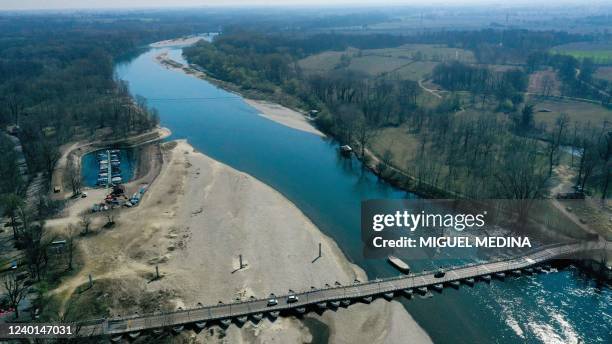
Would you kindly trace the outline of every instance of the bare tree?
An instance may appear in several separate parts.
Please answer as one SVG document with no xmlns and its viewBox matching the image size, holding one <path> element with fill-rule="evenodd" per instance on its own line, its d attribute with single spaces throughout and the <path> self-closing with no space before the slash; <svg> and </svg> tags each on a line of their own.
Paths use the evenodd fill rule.
<svg viewBox="0 0 612 344">
<path fill-rule="evenodd" d="M 602 202 L 607 198 L 608 190 L 612 173 L 612 168 L 611 164 L 612 160 L 612 131 L 608 131 L 600 136 L 599 143 L 599 155 L 602 162 L 603 169 L 602 198 Z"/>
<path fill-rule="evenodd" d="M 82 228 L 82 234 L 85 235 L 89 234 L 90 229 L 92 221 L 90 216 L 86 213 L 83 213 L 80 218 L 80 224 Z"/>
<path fill-rule="evenodd" d="M 60 157 L 61 156 L 58 149 L 56 144 L 48 141 L 42 142 L 42 147 L 41 152 L 46 171 L 47 175 L 51 176 Z"/>
<path fill-rule="evenodd" d="M 78 164 L 73 162 L 68 164 L 68 177 L 70 181 L 73 193 L 74 196 L 78 195 L 81 193 L 81 189 L 82 185 L 81 178 L 79 171 Z"/>
<path fill-rule="evenodd" d="M 379 166 L 379 171 L 383 172 L 384 171 L 391 166 L 392 166 L 393 156 L 392 152 L 387 148 L 388 149 L 385 149 L 382 155 Z"/>
<path fill-rule="evenodd" d="M 551 95 L 554 85 L 554 78 L 549 74 L 545 74 L 542 78 L 542 85 L 543 95 L 547 97 Z"/>
<path fill-rule="evenodd" d="M 528 211 L 532 204 L 534 199 L 542 198 L 544 194 L 546 183 L 550 177 L 546 173 L 544 164 L 539 161 L 537 157 L 537 150 L 533 148 L 533 143 L 528 141 L 516 141 L 514 144 L 515 150 L 511 152 L 507 152 L 502 162 L 494 176 L 497 181 L 498 196 L 502 199 L 510 199 L 517 200 L 514 204 L 517 206 L 516 210 L 521 220 L 526 220 Z"/>
<path fill-rule="evenodd" d="M 548 152 L 549 168 L 548 175 L 551 176 L 553 167 L 556 158 L 563 138 L 564 132 L 569 122 L 567 114 L 561 114 L 561 116 L 557 118 L 556 122 L 555 127 L 552 132 L 548 148 Z"/>
<path fill-rule="evenodd" d="M 43 270 L 48 261 L 48 254 L 47 249 L 51 241 L 45 235 L 45 227 L 44 222 L 41 221 L 40 223 L 34 224 L 25 228 L 22 239 L 25 251 L 25 256 L 29 271 L 32 277 L 40 281 L 43 274 Z"/>
<path fill-rule="evenodd" d="M 25 297 L 28 287 L 24 285 L 24 283 L 16 278 L 16 274 L 13 273 L 5 275 L 3 283 L 6 291 L 9 304 L 9 306 L 15 309 L 15 318 L 19 318 L 19 311 L 18 307 L 21 300 Z"/>
<path fill-rule="evenodd" d="M 66 248 L 68 257 L 67 258 L 68 262 L 67 263 L 67 270 L 73 270 L 73 261 L 74 253 L 76 249 L 76 239 L 78 235 L 78 230 L 74 225 L 70 224 L 67 229 L 66 234 Z"/>
<path fill-rule="evenodd" d="M 371 140 L 374 136 L 375 132 L 368 126 L 365 119 L 363 117 L 357 121 L 356 128 L 358 129 L 356 130 L 357 134 L 357 140 L 360 146 L 360 156 L 364 159 L 365 151 L 366 147 Z"/>
<path fill-rule="evenodd" d="M 106 211 L 107 222 L 105 225 L 105 227 L 109 228 L 113 227 L 116 223 L 117 213 L 116 209 L 113 208 Z"/>
<path fill-rule="evenodd" d="M 24 204 L 23 198 L 22 198 L 16 194 L 9 194 L 0 198 L 0 203 L 4 209 L 4 215 L 10 219 L 11 226 L 13 230 L 13 235 L 15 240 L 17 240 L 19 236 L 18 222 L 17 220 L 19 216 L 19 210 Z"/>
</svg>

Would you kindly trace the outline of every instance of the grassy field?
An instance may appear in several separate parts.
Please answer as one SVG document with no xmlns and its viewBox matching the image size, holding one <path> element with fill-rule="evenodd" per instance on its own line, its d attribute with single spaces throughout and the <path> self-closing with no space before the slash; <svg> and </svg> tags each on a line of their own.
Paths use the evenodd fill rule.
<svg viewBox="0 0 612 344">
<path fill-rule="evenodd" d="M 369 55 L 369 54 L 414 60 L 440 62 L 455 60 L 467 63 L 475 63 L 476 61 L 472 52 L 458 48 L 450 48 L 445 45 L 429 44 L 409 44 L 394 48 L 364 50 L 363 55 Z"/>
<path fill-rule="evenodd" d="M 376 77 L 385 74 L 395 74 L 402 78 L 413 80 L 418 80 L 426 77 L 439 62 L 454 60 L 472 63 L 476 61 L 471 51 L 447 47 L 442 45 L 424 44 L 411 44 L 395 48 L 360 50 L 350 48 L 342 52 L 325 52 L 305 58 L 299 61 L 300 67 L 307 73 L 325 73 L 338 68 L 345 68 L 356 72 L 360 72 L 372 77 Z M 347 66 L 341 66 L 341 60 L 343 55 L 350 57 L 350 61 Z"/>
<path fill-rule="evenodd" d="M 607 109 L 602 106 L 595 104 L 570 100 L 548 99 L 541 99 L 532 97 L 528 100 L 535 105 L 535 119 L 536 125 L 543 123 L 550 129 L 554 126 L 556 120 L 562 113 L 566 113 L 569 117 L 570 121 L 585 124 L 589 122 L 594 125 L 600 125 L 606 121 L 612 121 L 612 110 Z M 541 110 L 550 111 L 545 113 Z"/>
<path fill-rule="evenodd" d="M 404 126 L 392 127 L 381 129 L 374 138 L 371 143 L 372 152 L 381 158 L 387 149 L 392 153 L 392 161 L 395 166 L 401 169 L 405 169 L 408 162 L 416 157 L 419 144 L 418 139 L 415 134 L 410 134 L 408 128 Z"/>
<path fill-rule="evenodd" d="M 578 42 L 558 46 L 551 49 L 552 52 L 562 54 L 574 56 L 574 57 L 579 59 L 588 58 L 592 58 L 596 64 L 607 64 L 612 63 L 612 43 L 598 42 Z"/>
<path fill-rule="evenodd" d="M 437 64 L 436 62 L 422 61 L 415 61 L 394 71 L 398 75 L 403 79 L 413 80 L 417 81 L 417 80 L 426 78 Z"/>
<path fill-rule="evenodd" d="M 353 57 L 350 64 L 347 69 L 358 72 L 362 72 L 370 76 L 375 77 L 385 73 L 390 73 L 403 67 L 413 61 L 399 58 L 375 55 L 367 55 L 360 57 Z"/>
<path fill-rule="evenodd" d="M 349 54 L 347 55 L 352 56 L 351 50 L 341 52 L 335 51 L 328 51 L 318 54 L 310 56 L 299 61 L 299 66 L 307 73 L 311 74 L 322 73 L 327 72 L 333 70 L 340 62 L 342 54 Z"/>
</svg>

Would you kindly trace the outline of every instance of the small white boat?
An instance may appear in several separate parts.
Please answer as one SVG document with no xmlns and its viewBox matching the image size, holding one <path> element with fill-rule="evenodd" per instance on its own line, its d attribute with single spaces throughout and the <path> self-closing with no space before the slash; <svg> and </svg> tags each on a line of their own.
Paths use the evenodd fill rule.
<svg viewBox="0 0 612 344">
<path fill-rule="evenodd" d="M 344 145 L 340 146 L 340 151 L 344 153 L 349 153 L 353 151 L 353 149 L 348 145 Z"/>
<path fill-rule="evenodd" d="M 388 258 L 389 263 L 403 273 L 408 274 L 410 271 L 410 266 L 405 262 L 398 258 L 394 256 L 388 256 L 387 260 Z"/>
</svg>

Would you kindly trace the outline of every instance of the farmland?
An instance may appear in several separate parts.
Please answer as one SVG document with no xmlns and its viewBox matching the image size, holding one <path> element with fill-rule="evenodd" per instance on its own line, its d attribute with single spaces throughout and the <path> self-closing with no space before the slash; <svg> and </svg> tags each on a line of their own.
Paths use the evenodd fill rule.
<svg viewBox="0 0 612 344">
<path fill-rule="evenodd" d="M 597 42 L 593 43 L 589 42 L 577 42 L 558 46 L 551 49 L 552 52 L 566 55 L 570 55 L 578 59 L 591 58 L 597 64 L 608 64 L 612 63 L 612 43 Z"/>
<path fill-rule="evenodd" d="M 403 79 L 416 80 L 425 78 L 439 62 L 457 60 L 469 63 L 475 62 L 473 53 L 467 50 L 450 48 L 443 45 L 425 44 L 409 44 L 394 48 L 359 50 L 351 48 L 341 52 L 335 51 L 329 51 L 307 57 L 299 61 L 300 67 L 308 74 L 324 73 L 340 68 L 364 74 L 371 77 L 376 77 L 385 74 L 394 74 Z"/>
</svg>

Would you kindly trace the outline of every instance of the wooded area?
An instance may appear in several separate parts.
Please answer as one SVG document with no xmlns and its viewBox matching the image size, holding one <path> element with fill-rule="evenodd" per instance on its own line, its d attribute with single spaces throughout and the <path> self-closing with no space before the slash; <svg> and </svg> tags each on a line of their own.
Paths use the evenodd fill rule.
<svg viewBox="0 0 612 344">
<path fill-rule="evenodd" d="M 244 91 L 255 90 L 276 101 L 291 100 L 289 105 L 318 110 L 317 125 L 341 142 L 356 145 L 363 160 L 370 158 L 365 153 L 374 137 L 384 128 L 403 127 L 419 142 L 414 157 L 397 157 L 388 150 L 379 155 L 379 159 L 412 176 L 418 184 L 472 197 L 515 198 L 543 197 L 554 166 L 559 162 L 562 145 L 569 145 L 588 152 L 580 157 L 580 164 L 593 167 L 587 175 L 580 173 L 576 186 L 592 188 L 607 198 L 610 175 L 607 153 L 588 154 L 591 146 L 605 152 L 608 134 L 601 123 L 582 124 L 569 122 L 565 115 L 558 119 L 554 127 L 544 128 L 534 123 L 534 107 L 525 98 L 530 73 L 542 68 L 552 68 L 559 72 L 565 95 L 594 97 L 597 92 L 585 92 L 584 83 L 591 83 L 594 69 L 591 62 L 548 53 L 548 49 L 562 42 L 594 39 L 590 37 L 557 32 L 534 32 L 523 30 L 489 30 L 427 33 L 409 36 L 377 34 L 363 35 L 319 34 L 305 37 L 247 32 L 236 30 L 218 37 L 213 43 L 201 42 L 183 51 L 189 62 L 197 65 L 212 77 L 238 85 Z M 367 49 L 399 46 L 407 43 L 440 43 L 472 50 L 479 63 L 472 64 L 456 61 L 439 63 L 430 74 L 431 81 L 450 93 L 437 102 L 423 101 L 423 90 L 417 82 L 400 78 L 392 73 L 374 77 L 343 68 L 342 59 L 333 71 L 312 75 L 301 72 L 298 59 L 326 50 Z M 502 70 L 493 70 L 489 63 L 513 62 L 512 67 Z M 478 115 L 463 115 L 467 108 L 477 110 Z"/>
</svg>

